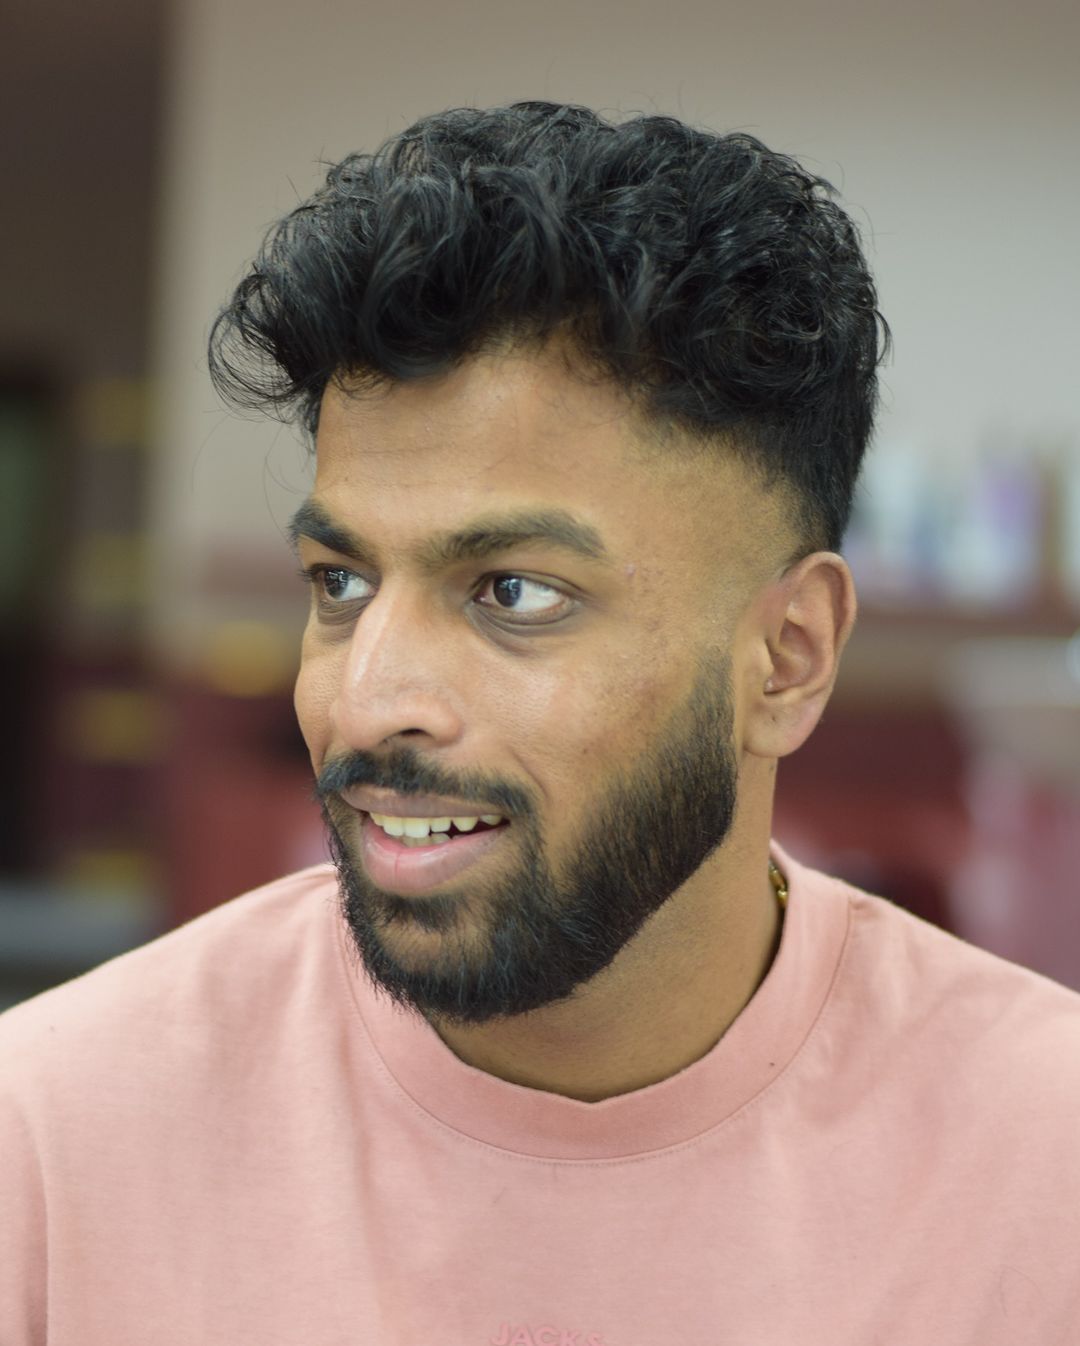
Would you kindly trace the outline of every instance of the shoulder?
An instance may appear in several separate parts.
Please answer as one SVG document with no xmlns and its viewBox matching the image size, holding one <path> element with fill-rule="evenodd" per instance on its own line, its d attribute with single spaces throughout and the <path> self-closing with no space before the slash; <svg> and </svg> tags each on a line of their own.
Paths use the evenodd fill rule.
<svg viewBox="0 0 1080 1346">
<path fill-rule="evenodd" d="M 159 1190 L 165 1173 L 196 1191 L 222 1154 L 222 1135 L 234 1136 L 238 1121 L 264 1126 L 265 1115 L 276 1115 L 285 1086 L 269 1097 L 259 1089 L 264 1062 L 275 1061 L 289 1086 L 317 1045 L 334 991 L 336 881 L 329 865 L 294 874 L 230 901 L 194 921 L 0 1015 L 0 1247 L 0 1311 L 24 1326 L 20 1340 L 44 1340 L 52 1251 L 78 1230 L 95 1229 L 95 1238 L 109 1239 L 109 1211 L 141 1211 L 140 1197 Z"/>
<path fill-rule="evenodd" d="M 977 1104 L 978 1099 L 1013 1100 L 1025 1114 L 1032 1099 L 1055 1104 L 1062 1120 L 1080 1107 L 1080 994 L 1037 973 L 970 944 L 881 898 L 811 872 L 812 886 L 827 887 L 848 909 L 847 938 L 830 1000 L 832 1015 L 849 1026 L 855 1045 L 874 1052 L 887 1045 L 891 1069 L 928 1075 Z"/>
<path fill-rule="evenodd" d="M 95 1064 L 127 1058 L 130 1063 L 199 1034 L 199 1024 L 225 1023 L 259 995 L 260 987 L 277 978 L 284 965 L 297 967 L 331 927 L 326 908 L 337 901 L 333 869 L 328 863 L 289 875 L 230 901 L 172 931 L 77 978 L 0 1013 L 0 1078 L 7 1089 L 50 1075 L 81 1074 Z"/>
</svg>

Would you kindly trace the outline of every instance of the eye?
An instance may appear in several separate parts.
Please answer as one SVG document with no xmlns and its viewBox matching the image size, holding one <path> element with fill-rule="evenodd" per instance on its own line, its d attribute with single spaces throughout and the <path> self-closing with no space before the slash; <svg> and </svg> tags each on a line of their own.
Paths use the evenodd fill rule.
<svg viewBox="0 0 1080 1346">
<path fill-rule="evenodd" d="M 574 604 L 569 597 L 550 585 L 520 575 L 507 574 L 488 577 L 476 595 L 476 602 L 494 615 L 524 623 L 539 623 L 556 620 L 567 614 Z"/>
<path fill-rule="evenodd" d="M 361 576 L 345 568 L 317 564 L 300 571 L 300 575 L 313 589 L 319 606 L 325 609 L 366 601 L 371 598 L 375 588 Z"/>
</svg>

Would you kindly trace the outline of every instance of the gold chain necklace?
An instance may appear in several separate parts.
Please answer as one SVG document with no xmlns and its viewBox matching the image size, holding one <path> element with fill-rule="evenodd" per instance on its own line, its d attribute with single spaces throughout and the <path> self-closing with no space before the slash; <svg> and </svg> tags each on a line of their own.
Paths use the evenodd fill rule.
<svg viewBox="0 0 1080 1346">
<path fill-rule="evenodd" d="M 786 908 L 789 892 L 787 881 L 775 862 L 770 857 L 769 864 L 769 876 L 779 904 L 782 910 Z"/>
</svg>

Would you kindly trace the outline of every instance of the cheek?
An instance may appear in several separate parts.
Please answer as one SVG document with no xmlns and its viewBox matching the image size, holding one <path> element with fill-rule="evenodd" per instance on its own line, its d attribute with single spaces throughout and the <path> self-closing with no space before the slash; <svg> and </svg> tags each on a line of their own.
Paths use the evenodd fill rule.
<svg viewBox="0 0 1080 1346">
<path fill-rule="evenodd" d="M 556 803 L 572 799 L 586 800 L 597 790 L 599 779 L 629 766 L 651 745 L 659 725 L 674 708 L 683 692 L 683 673 L 669 661 L 650 661 L 637 654 L 608 653 L 604 658 L 591 658 L 572 672 L 564 668 L 524 680 L 497 710 L 519 763 Z"/>
</svg>

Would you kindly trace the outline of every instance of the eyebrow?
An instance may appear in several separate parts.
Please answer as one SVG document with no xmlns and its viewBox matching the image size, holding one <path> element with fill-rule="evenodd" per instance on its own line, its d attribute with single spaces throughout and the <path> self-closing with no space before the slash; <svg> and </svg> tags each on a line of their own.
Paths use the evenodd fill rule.
<svg viewBox="0 0 1080 1346">
<path fill-rule="evenodd" d="M 610 557 L 597 530 L 565 510 L 554 508 L 481 516 L 462 529 L 438 534 L 421 542 L 414 550 L 414 557 L 423 570 L 435 572 L 460 562 L 480 559 L 530 543 L 555 546 L 591 561 L 610 562 Z M 300 537 L 305 537 L 360 563 L 373 565 L 376 550 L 359 535 L 333 519 L 319 502 L 309 498 L 298 508 L 288 526 L 287 533 L 294 551 L 298 549 Z"/>
</svg>

